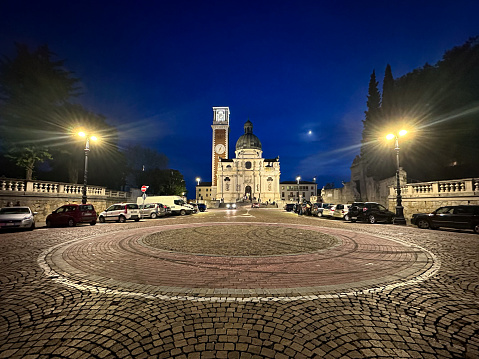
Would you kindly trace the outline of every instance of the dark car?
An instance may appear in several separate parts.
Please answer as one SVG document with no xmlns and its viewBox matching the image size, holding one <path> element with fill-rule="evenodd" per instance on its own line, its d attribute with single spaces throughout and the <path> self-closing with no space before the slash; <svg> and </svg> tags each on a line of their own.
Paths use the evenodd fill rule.
<svg viewBox="0 0 479 359">
<path fill-rule="evenodd" d="M 198 205 L 198 209 L 201 213 L 202 212 L 206 211 L 207 206 L 205 205 L 207 204 L 201 203 L 196 204 Z"/>
<path fill-rule="evenodd" d="M 364 221 L 372 224 L 380 222 L 392 223 L 396 213 L 391 212 L 387 208 L 380 204 L 375 202 L 356 202 L 351 205 L 349 210 L 350 218 L 351 222 L 356 222 L 357 220 Z"/>
<path fill-rule="evenodd" d="M 284 210 L 288 212 L 292 212 L 294 210 L 295 204 L 293 203 L 289 203 L 284 206 Z"/>
<path fill-rule="evenodd" d="M 422 229 L 435 229 L 440 227 L 444 227 L 462 229 L 472 229 L 474 232 L 479 234 L 479 206 L 475 205 L 461 205 L 457 206 L 449 206 L 441 207 L 428 214 L 424 213 L 412 214 L 411 223 Z"/>
<path fill-rule="evenodd" d="M 72 227 L 79 223 L 90 223 L 90 225 L 95 225 L 97 221 L 97 215 L 93 205 L 91 204 L 68 204 L 60 207 L 47 216 L 46 221 L 47 227 L 60 226 L 68 226 Z"/>
</svg>

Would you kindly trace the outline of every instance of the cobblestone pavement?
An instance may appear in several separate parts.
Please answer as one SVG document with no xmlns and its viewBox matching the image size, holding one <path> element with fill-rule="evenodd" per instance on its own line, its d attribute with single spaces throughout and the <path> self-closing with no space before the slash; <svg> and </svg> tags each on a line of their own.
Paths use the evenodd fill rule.
<svg viewBox="0 0 479 359">
<path fill-rule="evenodd" d="M 120 224 L 116 223 L 53 229 L 39 228 L 32 232 L 0 232 L 0 358 L 368 358 L 479 358 L 479 236 L 468 231 L 428 230 L 390 225 L 372 225 L 300 216 L 275 209 L 240 209 L 235 211 L 213 210 L 191 216 L 165 218 Z"/>
</svg>

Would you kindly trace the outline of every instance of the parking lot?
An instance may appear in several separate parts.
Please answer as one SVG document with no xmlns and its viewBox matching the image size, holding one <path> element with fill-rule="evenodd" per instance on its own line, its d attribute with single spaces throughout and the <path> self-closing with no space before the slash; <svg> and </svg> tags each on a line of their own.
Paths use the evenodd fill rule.
<svg viewBox="0 0 479 359">
<path fill-rule="evenodd" d="M 216 209 L 188 216 L 177 216 L 123 223 L 97 223 L 94 227 L 87 224 L 71 228 L 44 228 L 39 223 L 34 231 L 0 233 L 1 266 L 0 277 L 1 287 L 0 358 L 31 358 L 130 358 L 352 358 L 375 357 L 414 358 L 479 358 L 479 236 L 469 231 L 447 230 L 428 230 L 384 224 L 355 223 L 305 216 L 270 208 L 241 208 L 236 210 Z"/>
</svg>

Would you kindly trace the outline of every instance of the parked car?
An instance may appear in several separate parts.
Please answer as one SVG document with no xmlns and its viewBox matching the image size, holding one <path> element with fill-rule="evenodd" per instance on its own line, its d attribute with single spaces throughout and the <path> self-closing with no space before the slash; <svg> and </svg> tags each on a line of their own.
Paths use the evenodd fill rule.
<svg viewBox="0 0 479 359">
<path fill-rule="evenodd" d="M 193 213 L 197 213 L 199 211 L 198 206 L 196 203 L 189 203 L 193 208 Z"/>
<path fill-rule="evenodd" d="M 253 202 L 251 206 L 251 208 L 260 208 L 260 203 L 258 202 Z"/>
<path fill-rule="evenodd" d="M 166 209 L 162 204 L 156 203 L 150 203 L 143 205 L 139 205 L 140 212 L 142 218 L 146 218 L 146 217 L 154 219 L 160 217 L 162 217 L 166 215 Z"/>
<path fill-rule="evenodd" d="M 382 205 L 378 203 L 374 202 L 356 202 L 351 205 L 349 210 L 350 218 L 351 222 L 355 222 L 358 220 L 367 222 L 373 224 L 380 222 L 392 223 L 395 216 L 395 214 L 387 209 Z"/>
<path fill-rule="evenodd" d="M 14 207 L 5 207 L 0 209 L 0 229 L 18 228 L 22 228 L 32 230 L 35 228 L 35 220 L 34 216 L 38 213 L 36 212 L 32 212 L 30 208 L 25 206 L 16 206 Z"/>
<path fill-rule="evenodd" d="M 198 204 L 198 209 L 201 213 L 202 212 L 206 211 L 207 207 L 206 204 L 202 203 L 198 203 L 197 206 Z"/>
<path fill-rule="evenodd" d="M 109 207 L 104 211 L 100 213 L 99 217 L 99 221 L 103 223 L 106 221 L 116 221 L 122 223 L 126 222 L 126 220 L 131 220 L 140 221 L 140 210 L 138 205 L 134 203 L 117 203 L 119 204 L 114 204 Z"/>
<path fill-rule="evenodd" d="M 422 229 L 435 229 L 441 227 L 464 229 L 472 229 L 474 232 L 479 234 L 479 205 L 460 205 L 458 206 L 449 206 L 441 207 L 429 214 L 423 213 L 412 214 L 411 223 Z"/>
<path fill-rule="evenodd" d="M 237 208 L 236 203 L 226 203 L 225 206 L 226 209 L 235 209 Z"/>
<path fill-rule="evenodd" d="M 295 204 L 293 203 L 288 203 L 284 206 L 284 210 L 288 212 L 290 212 L 294 210 Z"/>
<path fill-rule="evenodd" d="M 90 225 L 95 225 L 97 221 L 97 214 L 92 204 L 68 204 L 62 206 L 58 208 L 46 217 L 46 227 L 61 226 L 67 226 L 71 227 L 76 226 L 77 223 L 90 223 Z"/>
<path fill-rule="evenodd" d="M 326 208 L 332 204 L 329 203 L 314 203 L 312 209 L 312 215 L 320 217 L 322 216 L 324 208 Z"/>
<path fill-rule="evenodd" d="M 349 221 L 349 209 L 351 205 L 352 204 L 337 204 L 335 210 L 333 214 L 333 217 L 336 218 L 345 219 L 343 220 Z"/>
<path fill-rule="evenodd" d="M 322 216 L 328 218 L 332 218 L 334 214 L 336 207 L 336 205 L 329 205 L 329 206 L 323 209 Z"/>
</svg>

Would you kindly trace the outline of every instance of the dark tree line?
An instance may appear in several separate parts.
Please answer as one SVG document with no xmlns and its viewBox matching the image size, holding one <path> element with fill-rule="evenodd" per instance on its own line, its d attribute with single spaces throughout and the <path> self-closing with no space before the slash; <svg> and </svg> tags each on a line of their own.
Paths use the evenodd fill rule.
<svg viewBox="0 0 479 359">
<path fill-rule="evenodd" d="M 399 139 L 401 165 L 408 173 L 408 178 L 423 181 L 472 177 L 479 176 L 479 168 L 477 161 L 479 154 L 479 36 L 470 39 L 462 45 L 445 52 L 441 60 L 434 65 L 427 64 L 397 79 L 393 78 L 391 66 L 386 67 L 381 97 L 374 70 L 370 79 L 366 112 L 363 122 L 363 132 L 361 158 L 367 166 L 367 174 L 378 179 L 383 179 L 394 175 L 395 165 L 394 141 L 388 142 L 384 138 L 388 132 L 397 131 L 403 128 L 409 131 L 407 135 Z"/>
<path fill-rule="evenodd" d="M 139 146 L 130 146 L 123 150 L 119 149 L 117 129 L 109 124 L 103 115 L 91 112 L 75 101 L 81 94 L 80 81 L 71 71 L 67 70 L 63 60 L 56 60 L 56 55 L 44 44 L 31 52 L 25 44 L 16 44 L 16 56 L 12 59 L 3 55 L 0 62 L 0 176 L 31 179 L 35 177 L 44 180 L 77 183 L 83 179 L 85 139 L 78 136 L 79 130 L 87 130 L 98 138 L 97 142 L 90 141 L 88 180 L 90 184 L 106 186 L 113 189 L 125 188 L 125 185 L 136 186 L 153 181 L 161 181 L 177 192 L 164 194 L 180 194 L 186 190 L 174 187 L 181 183 L 182 177 L 178 171 L 170 171 L 160 175 L 153 171 L 167 170 L 168 158 L 157 151 Z M 154 178 L 145 178 L 146 173 Z M 143 172 L 144 166 L 150 171 Z"/>
</svg>

